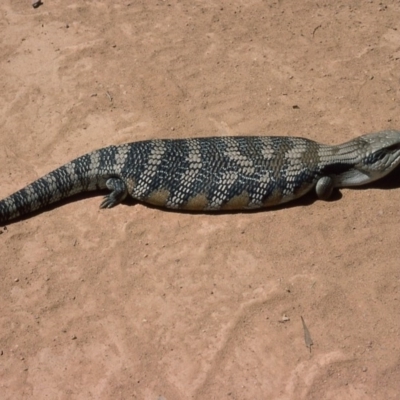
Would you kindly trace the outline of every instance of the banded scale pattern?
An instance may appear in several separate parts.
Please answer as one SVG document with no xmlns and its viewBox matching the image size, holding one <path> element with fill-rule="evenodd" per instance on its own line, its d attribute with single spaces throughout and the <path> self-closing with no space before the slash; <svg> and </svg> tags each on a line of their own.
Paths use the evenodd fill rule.
<svg viewBox="0 0 400 400">
<path fill-rule="evenodd" d="M 103 199 L 101 208 L 111 208 L 124 200 L 128 195 L 139 201 L 173 209 L 212 211 L 217 210 L 245 210 L 280 204 L 300 197 L 315 187 L 319 198 L 328 198 L 334 187 L 361 185 L 380 178 L 388 173 L 400 163 L 400 131 L 384 131 L 363 136 L 337 146 L 327 146 L 304 138 L 292 137 L 221 137 L 182 139 L 158 139 L 107 147 L 82 156 L 62 166 L 1 201 L 0 206 L 0 222 L 8 221 L 80 192 L 108 189 L 112 192 Z"/>
<path fill-rule="evenodd" d="M 243 137 L 223 137 L 225 138 L 173 140 L 158 140 L 131 147 L 130 159 L 139 159 L 144 153 L 145 157 L 139 163 L 140 167 L 129 167 L 125 174 L 133 179 L 130 193 L 133 198 L 159 206 L 178 209 L 201 210 L 215 210 L 231 208 L 238 209 L 263 207 L 265 201 L 280 203 L 281 199 L 294 194 L 306 183 L 312 183 L 318 173 L 318 168 L 314 170 L 307 167 L 306 153 L 311 157 L 316 154 L 315 145 L 313 150 L 313 143 L 305 139 L 291 138 L 283 138 Z M 276 154 L 287 154 L 289 158 L 305 156 L 304 163 L 288 163 L 284 157 L 276 157 Z"/>
</svg>

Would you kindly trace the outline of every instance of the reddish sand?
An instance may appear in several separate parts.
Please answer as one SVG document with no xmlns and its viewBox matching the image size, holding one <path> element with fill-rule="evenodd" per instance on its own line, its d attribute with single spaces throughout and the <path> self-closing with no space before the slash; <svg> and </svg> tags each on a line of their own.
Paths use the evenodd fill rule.
<svg viewBox="0 0 400 400">
<path fill-rule="evenodd" d="M 314 196 L 288 207 L 261 212 L 218 215 L 196 215 L 167 212 L 139 205 L 121 205 L 111 210 L 98 210 L 102 197 L 92 196 L 73 201 L 0 229 L 0 399 L 106 399 L 197 400 L 400 399 L 400 188 L 396 173 L 390 179 L 362 190 L 345 189 L 333 202 L 316 201 Z M 0 6 L 1 73 L 0 120 L 0 195 L 1 199 L 47 172 L 81 154 L 108 145 L 153 138 L 259 134 L 304 136 L 324 143 L 340 143 L 361 134 L 389 128 L 400 129 L 400 3 L 396 1 L 270 1 L 142 0 L 104 1 L 47 0 L 35 10 L 30 0 L 2 0 Z M 314 342 L 311 353 L 305 344 L 301 315 Z"/>
</svg>

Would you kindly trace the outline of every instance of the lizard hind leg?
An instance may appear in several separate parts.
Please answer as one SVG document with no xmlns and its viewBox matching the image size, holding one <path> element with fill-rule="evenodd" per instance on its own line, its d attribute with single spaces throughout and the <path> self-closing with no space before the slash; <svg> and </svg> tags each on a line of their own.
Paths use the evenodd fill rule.
<svg viewBox="0 0 400 400">
<path fill-rule="evenodd" d="M 127 197 L 128 191 L 127 187 L 125 183 L 122 179 L 116 177 L 107 179 L 106 184 L 107 188 L 112 192 L 105 196 L 99 208 L 111 208 L 117 205 L 123 201 Z"/>
</svg>

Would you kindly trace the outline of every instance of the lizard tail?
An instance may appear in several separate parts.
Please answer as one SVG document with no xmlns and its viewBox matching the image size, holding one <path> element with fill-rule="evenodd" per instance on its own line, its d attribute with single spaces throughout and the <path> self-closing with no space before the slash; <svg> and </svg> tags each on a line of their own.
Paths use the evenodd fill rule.
<svg viewBox="0 0 400 400">
<path fill-rule="evenodd" d="M 90 155 L 86 155 L 76 159 L 51 172 L 35 181 L 6 198 L 0 201 L 0 222 L 5 222 L 42 208 L 46 206 L 68 197 L 81 192 L 105 188 L 105 182 L 97 172 L 93 170 L 90 160 Z"/>
</svg>

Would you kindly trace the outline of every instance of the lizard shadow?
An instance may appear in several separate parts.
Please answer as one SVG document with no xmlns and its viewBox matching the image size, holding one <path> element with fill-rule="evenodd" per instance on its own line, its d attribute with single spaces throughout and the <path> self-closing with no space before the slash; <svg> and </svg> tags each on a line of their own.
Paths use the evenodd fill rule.
<svg viewBox="0 0 400 400">
<path fill-rule="evenodd" d="M 181 210 L 167 209 L 152 205 L 129 198 L 126 199 L 121 203 L 129 207 L 141 204 L 149 208 L 171 213 L 181 213 L 197 215 L 199 214 L 216 216 L 220 215 L 245 213 L 248 214 L 262 213 L 295 207 L 303 206 L 309 206 L 319 200 L 314 190 L 311 190 L 310 192 L 298 199 L 275 206 L 250 210 L 234 211 L 230 210 L 212 211 L 199 211 Z M 19 221 L 25 220 L 75 201 L 79 201 L 93 197 L 97 197 L 101 194 L 106 194 L 110 192 L 104 191 L 87 192 L 78 194 L 68 198 L 64 199 L 40 209 L 6 222 L 0 224 L 0 226 L 10 225 Z M 398 176 L 399 175 L 395 173 L 400 171 L 400 166 L 383 178 L 377 181 L 364 186 L 350 188 L 353 190 L 392 190 L 400 187 Z M 327 202 L 334 202 L 339 200 L 343 197 L 339 189 L 335 189 Z"/>
</svg>

